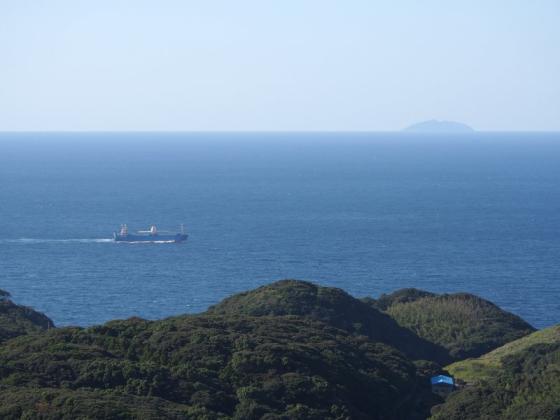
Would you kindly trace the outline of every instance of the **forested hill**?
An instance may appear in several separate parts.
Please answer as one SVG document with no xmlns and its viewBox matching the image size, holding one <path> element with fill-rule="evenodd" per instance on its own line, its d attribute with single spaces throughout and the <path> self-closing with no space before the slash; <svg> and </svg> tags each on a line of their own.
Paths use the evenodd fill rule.
<svg viewBox="0 0 560 420">
<path fill-rule="evenodd" d="M 463 391 L 453 394 L 444 405 L 434 408 L 435 418 L 440 419 L 454 418 L 475 419 L 489 417 L 500 419 L 520 418 L 525 419 L 556 419 L 560 418 L 560 347 L 560 324 L 536 332 L 507 344 L 476 359 L 469 359 L 455 363 L 448 368 L 455 376 L 472 384 Z"/>
<path fill-rule="evenodd" d="M 402 289 L 391 294 L 382 296 L 377 300 L 369 299 L 365 300 L 368 304 L 386 312 L 401 326 L 407 328 L 426 340 L 438 344 L 448 350 L 452 360 L 460 360 L 471 357 L 477 357 L 509 342 L 532 333 L 535 329 L 521 318 L 502 309 L 490 302 L 477 296 L 465 293 L 447 294 L 440 295 L 416 289 Z"/>
<path fill-rule="evenodd" d="M 323 288 L 302 282 L 281 282 L 258 290 L 252 300 L 239 296 L 248 306 L 235 308 L 233 298 L 200 315 L 175 317 L 159 321 L 148 321 L 136 318 L 89 328 L 62 328 L 15 338 L 0 346 L 0 419 L 25 418 L 182 418 L 216 419 L 221 418 L 256 419 L 265 416 L 270 419 L 291 418 L 420 419 L 428 417 L 431 406 L 441 401 L 430 392 L 429 375 L 437 372 L 438 366 L 419 369 L 402 352 L 382 341 L 347 329 L 336 309 L 342 310 L 341 303 L 354 304 L 370 315 L 370 308 L 340 290 Z M 321 307 L 336 319 L 325 316 L 307 316 L 307 309 L 296 315 L 291 310 L 302 303 L 300 294 L 318 294 L 322 298 L 311 305 L 321 313 Z M 383 326 L 399 331 L 403 329 L 385 315 L 378 313 Z M 251 306 L 274 306 L 274 313 L 252 313 Z M 274 304 L 272 297 L 279 289 L 284 297 Z M 391 336 L 385 332 L 378 335 L 384 340 Z M 352 321 L 369 321 L 356 316 Z M 414 335 L 404 330 L 407 340 Z"/>
<path fill-rule="evenodd" d="M 508 343 L 496 349 L 477 358 L 471 358 L 454 363 L 448 367 L 449 371 L 456 377 L 468 382 L 477 383 L 483 380 L 487 380 L 499 374 L 502 370 L 504 361 L 510 358 L 517 356 L 533 346 L 547 344 L 560 344 L 560 325 L 556 325 L 536 332 Z"/>
<path fill-rule="evenodd" d="M 34 418 L 47 419 L 72 418 L 162 419 L 426 419 L 432 410 L 439 416 L 458 411 L 468 399 L 448 399 L 456 402 L 450 406 L 431 392 L 429 377 L 446 371 L 436 363 L 449 358 L 449 350 L 431 334 L 419 336 L 413 328 L 398 323 L 391 309 L 438 297 L 427 292 L 407 291 L 374 299 L 358 300 L 341 290 L 288 279 L 225 299 L 202 314 L 181 316 L 155 321 L 133 318 L 88 328 L 54 328 L 49 320 L 0 343 L 0 419 Z M 0 323 L 27 321 L 26 309 L 3 297 L 2 302 L 18 309 L 0 315 Z M 448 300 L 431 302 L 447 309 Z"/>
<path fill-rule="evenodd" d="M 439 345 L 424 339 L 411 331 L 398 325 L 390 316 L 336 288 L 318 286 L 308 282 L 292 280 L 283 280 L 248 292 L 235 295 L 210 308 L 208 313 L 230 316 L 244 315 L 253 316 L 273 316 L 288 315 L 308 318 L 326 323 L 334 327 L 359 335 L 365 335 L 373 341 L 389 345 L 401 351 L 413 360 L 425 359 L 445 364 L 450 359 L 447 350 Z"/>
<path fill-rule="evenodd" d="M 462 419 L 466 420 L 491 419 L 501 420 L 512 419 L 560 419 L 560 342 L 555 343 L 538 343 L 514 352 L 510 355 L 501 359 L 499 369 L 495 369 L 492 376 L 485 377 L 476 383 L 450 395 L 444 404 L 437 406 L 433 408 L 434 419 L 440 420 L 449 419 Z"/>
<path fill-rule="evenodd" d="M 46 316 L 28 307 L 17 305 L 10 300 L 10 293 L 0 289 L 0 343 L 8 339 L 16 337 L 20 335 L 39 332 L 54 327 L 53 322 Z"/>
</svg>

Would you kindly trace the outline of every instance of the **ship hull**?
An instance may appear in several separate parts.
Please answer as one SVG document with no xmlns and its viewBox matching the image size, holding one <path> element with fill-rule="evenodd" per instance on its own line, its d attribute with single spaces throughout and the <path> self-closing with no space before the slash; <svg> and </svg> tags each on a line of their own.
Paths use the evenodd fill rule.
<svg viewBox="0 0 560 420">
<path fill-rule="evenodd" d="M 113 236 L 114 242 L 144 242 L 148 243 L 165 242 L 171 242 L 178 243 L 186 241 L 188 235 L 184 234 L 161 234 L 137 235 L 133 234 L 121 235 L 114 232 Z"/>
</svg>

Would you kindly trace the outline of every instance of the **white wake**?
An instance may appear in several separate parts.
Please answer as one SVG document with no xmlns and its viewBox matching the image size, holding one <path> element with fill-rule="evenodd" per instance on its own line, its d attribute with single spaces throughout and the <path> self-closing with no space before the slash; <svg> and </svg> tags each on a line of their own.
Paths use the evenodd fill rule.
<svg viewBox="0 0 560 420">
<path fill-rule="evenodd" d="M 62 239 L 56 239 L 34 238 L 19 238 L 17 239 L 0 239 L 0 243 L 15 244 L 32 244 L 55 243 L 113 243 L 113 239 L 105 238 L 94 238 L 86 239 L 82 238 Z"/>
</svg>

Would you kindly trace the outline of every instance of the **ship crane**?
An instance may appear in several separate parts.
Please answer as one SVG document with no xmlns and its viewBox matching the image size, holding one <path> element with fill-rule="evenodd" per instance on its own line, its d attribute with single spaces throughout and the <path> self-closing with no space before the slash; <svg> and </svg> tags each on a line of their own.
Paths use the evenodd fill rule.
<svg viewBox="0 0 560 420">
<path fill-rule="evenodd" d="M 147 234 L 156 235 L 160 233 L 163 233 L 170 234 L 175 232 L 168 230 L 159 230 L 155 225 L 151 225 L 149 230 L 140 230 L 136 232 L 141 233 L 143 233 Z M 181 231 L 182 234 L 184 234 L 184 228 L 182 228 Z"/>
<path fill-rule="evenodd" d="M 149 229 L 150 230 L 142 230 L 137 232 L 140 233 L 148 233 L 152 235 L 157 235 L 158 231 L 156 226 L 155 225 L 151 225 Z"/>
</svg>

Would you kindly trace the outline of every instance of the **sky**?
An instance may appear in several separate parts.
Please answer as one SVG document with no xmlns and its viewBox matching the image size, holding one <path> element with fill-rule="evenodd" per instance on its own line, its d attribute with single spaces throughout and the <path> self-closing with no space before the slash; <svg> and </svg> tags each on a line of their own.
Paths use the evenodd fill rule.
<svg viewBox="0 0 560 420">
<path fill-rule="evenodd" d="M 337 0 L 150 0 L 0 0 L 0 131 L 374 131 L 397 130 L 419 121 L 437 119 L 461 121 L 479 130 L 518 131 L 560 131 L 560 0 Z"/>
</svg>

